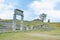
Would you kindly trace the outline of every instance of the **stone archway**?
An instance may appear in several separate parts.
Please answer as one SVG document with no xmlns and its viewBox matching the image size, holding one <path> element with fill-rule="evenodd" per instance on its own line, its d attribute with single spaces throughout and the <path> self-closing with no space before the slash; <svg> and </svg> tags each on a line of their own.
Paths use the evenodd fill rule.
<svg viewBox="0 0 60 40">
<path fill-rule="evenodd" d="M 20 29 L 21 32 L 23 29 L 23 20 L 24 14 L 23 16 L 23 11 L 18 9 L 15 9 L 13 17 L 13 26 L 12 27 L 13 31 L 15 31 L 17 26 L 16 25 L 16 15 L 17 15 L 21 16 L 21 20 Z"/>
</svg>

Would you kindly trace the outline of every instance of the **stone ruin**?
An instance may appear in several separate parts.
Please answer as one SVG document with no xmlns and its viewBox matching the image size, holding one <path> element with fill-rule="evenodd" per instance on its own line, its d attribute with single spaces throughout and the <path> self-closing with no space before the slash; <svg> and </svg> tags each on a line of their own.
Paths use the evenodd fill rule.
<svg viewBox="0 0 60 40">
<path fill-rule="evenodd" d="M 25 27 L 24 26 L 24 19 L 23 21 L 24 17 L 23 12 L 24 11 L 17 9 L 14 10 L 13 19 L 12 30 L 12 31 L 16 31 L 17 27 L 16 22 L 16 15 L 21 16 L 21 20 L 20 29 L 20 31 L 26 30 L 24 31 L 33 30 L 43 30 L 47 28 L 46 25 L 46 24 L 36 26 L 36 27 L 32 25 Z M 3 29 L 4 29 L 4 28 L 3 27 Z"/>
<path fill-rule="evenodd" d="M 21 32 L 23 29 L 23 17 L 24 19 L 23 11 L 18 9 L 15 9 L 13 19 L 13 26 L 12 27 L 13 31 L 15 31 L 17 26 L 16 25 L 16 15 L 17 15 L 21 16 L 21 20 L 20 29 Z"/>
</svg>

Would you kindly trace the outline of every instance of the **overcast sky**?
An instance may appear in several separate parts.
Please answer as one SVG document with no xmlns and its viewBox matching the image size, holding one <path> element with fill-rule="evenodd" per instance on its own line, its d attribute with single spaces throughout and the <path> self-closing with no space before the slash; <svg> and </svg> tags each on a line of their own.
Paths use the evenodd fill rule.
<svg viewBox="0 0 60 40">
<path fill-rule="evenodd" d="M 31 20 L 39 18 L 39 14 L 45 13 L 46 15 L 47 13 L 47 19 L 46 20 L 50 19 L 52 22 L 60 22 L 60 0 L 0 0 L 0 18 L 5 19 L 13 19 L 14 9 L 16 9 L 16 8 L 24 11 L 24 20 Z M 17 19 L 21 19 L 20 16 L 17 16 Z"/>
</svg>

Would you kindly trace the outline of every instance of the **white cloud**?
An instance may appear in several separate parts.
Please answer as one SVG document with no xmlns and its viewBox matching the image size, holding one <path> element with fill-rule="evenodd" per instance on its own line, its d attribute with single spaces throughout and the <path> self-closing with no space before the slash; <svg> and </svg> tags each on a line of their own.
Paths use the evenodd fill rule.
<svg viewBox="0 0 60 40">
<path fill-rule="evenodd" d="M 1 3 L 5 2 L 5 0 L 0 0 L 0 4 Z"/>
<path fill-rule="evenodd" d="M 28 4 L 28 10 L 24 10 L 24 19 L 27 20 L 25 19 L 30 20 L 32 20 L 36 18 L 40 18 L 38 16 L 39 14 L 44 13 L 46 13 L 48 15 L 47 19 L 51 19 L 52 21 L 57 20 L 59 20 L 60 18 L 60 11 L 56 10 L 54 10 L 54 8 L 56 5 L 55 6 L 56 2 L 59 2 L 60 0 L 40 0 L 42 1 L 38 0 L 34 0 L 32 3 Z M 13 18 L 14 6 L 18 5 L 18 2 L 17 4 L 15 3 L 11 4 L 13 3 L 5 4 L 3 3 L 7 0 L 0 0 L 0 18 L 5 19 L 12 19 Z M 31 16 L 33 15 L 35 15 L 33 14 L 38 15 L 36 17 Z"/>
<path fill-rule="evenodd" d="M 14 7 L 13 4 L 4 4 L 5 0 L 0 0 L 0 18 L 5 19 L 12 19 L 13 17 L 13 11 Z"/>
<path fill-rule="evenodd" d="M 29 21 L 34 19 L 31 18 L 33 18 L 31 14 L 32 14 L 30 10 L 25 10 L 24 13 L 24 20 L 29 20 Z"/>
<path fill-rule="evenodd" d="M 38 0 L 34 1 L 30 4 L 27 6 L 31 9 L 30 10 L 34 11 L 35 14 L 38 15 L 42 13 L 44 13 L 48 15 L 47 19 L 51 19 L 52 21 L 57 20 L 59 20 L 60 16 L 60 11 L 54 10 L 54 8 L 56 5 L 55 4 L 60 1 L 60 0 L 47 0 L 37 1 Z"/>
</svg>

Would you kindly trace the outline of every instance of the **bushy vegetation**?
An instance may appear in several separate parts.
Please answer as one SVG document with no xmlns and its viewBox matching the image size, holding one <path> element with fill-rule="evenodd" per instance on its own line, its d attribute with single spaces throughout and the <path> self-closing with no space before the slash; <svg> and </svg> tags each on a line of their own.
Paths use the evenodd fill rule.
<svg viewBox="0 0 60 40">
<path fill-rule="evenodd" d="M 4 25 L 0 23 L 0 26 L 2 26 Z"/>
</svg>

